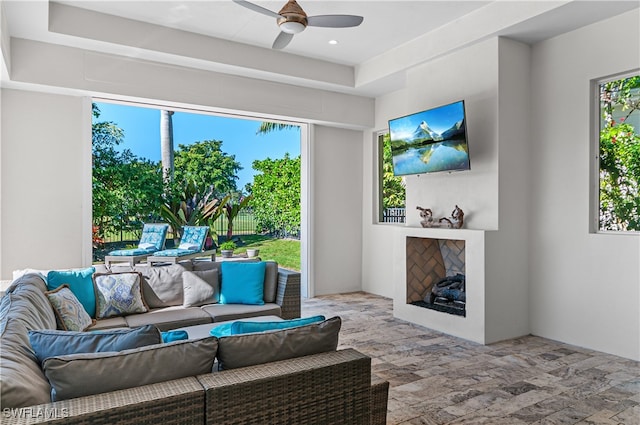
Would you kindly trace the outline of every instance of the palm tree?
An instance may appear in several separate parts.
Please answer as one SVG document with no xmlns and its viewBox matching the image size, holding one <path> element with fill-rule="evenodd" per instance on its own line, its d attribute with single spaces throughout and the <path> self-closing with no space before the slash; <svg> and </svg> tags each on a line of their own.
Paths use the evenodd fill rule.
<svg viewBox="0 0 640 425">
<path fill-rule="evenodd" d="M 256 132 L 256 134 L 266 134 L 275 131 L 280 131 L 286 129 L 299 127 L 299 126 L 291 124 L 278 123 L 272 122 L 262 122 L 259 128 Z"/>
<path fill-rule="evenodd" d="M 175 112 L 166 110 L 161 110 L 160 130 L 161 156 L 164 182 L 169 182 L 173 180 L 174 162 L 173 135 L 172 116 Z"/>
</svg>

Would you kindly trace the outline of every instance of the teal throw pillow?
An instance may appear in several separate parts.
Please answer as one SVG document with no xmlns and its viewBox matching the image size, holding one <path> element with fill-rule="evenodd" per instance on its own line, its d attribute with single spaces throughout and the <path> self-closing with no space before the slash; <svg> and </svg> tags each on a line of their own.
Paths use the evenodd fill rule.
<svg viewBox="0 0 640 425">
<path fill-rule="evenodd" d="M 223 262 L 221 265 L 221 273 L 222 279 L 220 301 L 223 304 L 237 304 L 260 305 L 264 305 L 264 283 L 266 266 L 266 262 Z"/>
<path fill-rule="evenodd" d="M 92 278 L 92 276 L 95 271 L 94 266 L 87 269 L 63 271 L 49 271 L 47 278 L 47 286 L 50 291 L 57 289 L 61 285 L 66 284 L 82 305 L 91 318 L 96 318 L 96 298 Z"/>
<path fill-rule="evenodd" d="M 273 330 L 278 330 L 287 329 L 324 321 L 326 316 L 319 315 L 310 317 L 279 321 L 266 322 L 237 321 L 232 323 L 230 331 L 232 335 L 261 332 Z"/>
<path fill-rule="evenodd" d="M 187 340 L 188 338 L 188 334 L 186 331 L 182 330 L 177 330 L 173 331 L 169 331 L 161 332 L 162 340 L 163 343 L 175 342 L 176 341 Z"/>
<path fill-rule="evenodd" d="M 231 323 L 226 323 L 216 326 L 209 331 L 210 335 L 213 336 L 220 338 L 220 337 L 229 336 L 231 335 L 231 326 L 232 326 L 234 322 L 229 322 Z"/>
<path fill-rule="evenodd" d="M 46 358 L 77 353 L 90 353 L 120 351 L 161 343 L 160 332 L 155 325 L 146 325 L 135 328 L 84 332 L 76 332 L 53 330 L 32 330 L 28 332 L 29 341 L 39 362 L 43 363 Z"/>
</svg>

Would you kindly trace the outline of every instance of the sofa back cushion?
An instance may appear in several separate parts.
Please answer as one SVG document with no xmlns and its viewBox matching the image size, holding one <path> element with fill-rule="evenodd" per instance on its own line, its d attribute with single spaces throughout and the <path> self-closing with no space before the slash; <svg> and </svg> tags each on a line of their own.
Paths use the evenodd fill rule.
<svg viewBox="0 0 640 425">
<path fill-rule="evenodd" d="M 143 278 L 142 281 L 143 297 L 145 301 L 150 309 L 181 305 L 183 304 L 183 282 L 182 273 L 185 271 L 192 271 L 194 266 L 189 262 L 184 262 L 180 264 L 174 264 L 166 266 L 136 266 L 134 270 L 140 272 Z"/>
<path fill-rule="evenodd" d="M 205 339 L 180 341 L 164 344 L 160 344 L 116 352 L 90 353 L 74 354 L 47 358 L 43 365 L 44 372 L 51 385 L 51 401 L 55 401 L 129 388 L 209 373 L 212 371 L 218 343 L 215 337 L 203 338 Z"/>
<path fill-rule="evenodd" d="M 341 325 L 341 317 L 334 317 L 324 321 L 300 327 L 260 333 L 228 336 L 219 339 L 218 355 L 219 367 L 226 370 L 271 362 L 336 350 L 338 342 L 338 336 Z"/>
<path fill-rule="evenodd" d="M 265 261 L 266 266 L 264 284 L 264 293 L 263 295 L 265 303 L 272 303 L 276 302 L 278 279 L 278 264 L 274 261 Z M 219 271 L 221 262 L 213 262 L 203 261 L 194 263 L 194 271 L 207 270 L 217 268 Z M 236 262 L 258 262 L 258 259 L 246 259 L 248 260 L 233 261 Z"/>
<path fill-rule="evenodd" d="M 126 350 L 161 343 L 163 339 L 157 327 L 152 324 L 139 327 L 127 329 L 116 329 L 97 332 L 93 331 L 85 332 L 74 332 L 55 330 L 37 330 L 29 331 L 29 340 L 38 360 L 41 364 L 46 358 L 70 354 L 83 353 L 89 353 Z"/>
<path fill-rule="evenodd" d="M 0 298 L 0 398 L 3 408 L 17 408 L 50 402 L 50 386 L 30 345 L 27 331 L 41 329 L 56 329 L 56 317 L 47 298 L 44 293 L 47 289 L 44 280 L 37 274 L 26 274 L 15 281 L 4 297 Z"/>
</svg>

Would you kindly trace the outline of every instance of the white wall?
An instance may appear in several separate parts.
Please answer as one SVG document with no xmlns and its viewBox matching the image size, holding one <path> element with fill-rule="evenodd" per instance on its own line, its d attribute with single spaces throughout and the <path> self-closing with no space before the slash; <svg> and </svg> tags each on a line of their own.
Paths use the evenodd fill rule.
<svg viewBox="0 0 640 425">
<path fill-rule="evenodd" d="M 362 287 L 362 256 L 362 226 L 361 222 L 362 202 L 362 132 L 314 125 L 311 152 L 314 179 L 311 193 L 313 197 L 312 206 L 313 213 L 312 248 L 315 295 L 334 293 L 360 291 Z"/>
<path fill-rule="evenodd" d="M 85 264 L 86 247 L 90 245 L 90 223 L 87 219 L 87 208 L 90 215 L 91 207 L 82 202 L 83 194 L 90 190 L 91 181 L 87 179 L 87 169 L 90 165 L 90 138 L 86 138 L 86 130 L 90 124 L 90 109 L 82 98 L 6 89 L 1 89 L 2 113 L 2 154 L 0 166 L 2 202 L 0 216 L 2 255 L 2 279 L 10 279 L 12 270 L 29 267 L 41 269 L 69 267 L 79 267 Z"/>
<path fill-rule="evenodd" d="M 530 285 L 531 330 L 533 334 L 635 359 L 640 361 L 640 236 L 589 233 L 589 213 L 591 206 L 589 196 L 590 172 L 590 81 L 621 72 L 640 68 L 640 12 L 636 10 L 538 44 L 532 49 L 532 144 L 531 159 L 532 175 Z"/>
<path fill-rule="evenodd" d="M 11 47 L 13 80 L 30 84 L 33 90 L 54 91 L 67 95 L 55 95 L 17 90 L 8 91 L 2 115 L 2 213 L 0 220 L 3 251 L 0 260 L 0 277 L 10 279 L 12 270 L 25 267 L 56 268 L 83 266 L 91 262 L 90 221 L 90 109 L 84 110 L 78 106 L 86 103 L 90 107 L 87 96 L 93 95 L 181 106 L 201 107 L 213 111 L 234 111 L 315 123 L 328 123 L 339 127 L 362 128 L 372 125 L 374 99 L 163 64 L 13 38 Z M 343 130 L 323 125 L 312 134 L 310 184 L 318 193 L 312 192 L 314 208 L 311 215 L 319 221 L 309 223 L 315 237 L 308 248 L 314 258 L 311 266 L 318 274 L 307 277 L 316 284 L 315 293 L 346 292 L 361 289 L 361 193 L 362 184 L 361 131 Z M 22 196 L 34 202 L 38 199 L 51 200 L 39 208 L 31 208 L 23 214 L 23 204 L 13 201 Z M 47 251 L 46 255 L 30 255 L 38 239 Z M 34 227 L 22 226 L 25 220 L 38 223 Z M 85 194 L 78 189 L 84 183 L 89 185 Z M 74 249 L 56 249 L 61 243 Z M 19 184 L 27 173 L 26 185 Z M 25 162 L 29 167 L 26 174 L 23 169 Z M 39 179 L 47 179 L 41 186 Z"/>
<path fill-rule="evenodd" d="M 464 99 L 467 116 L 467 126 L 471 171 L 452 173 L 440 173 L 406 177 L 407 226 L 421 226 L 416 206 L 432 208 L 435 217 L 449 216 L 456 203 L 465 211 L 465 228 L 486 230 L 498 228 L 498 89 L 498 39 L 494 38 L 417 67 L 408 72 L 406 88 L 377 98 L 374 130 L 386 129 L 390 119 L 455 101 Z M 374 224 L 371 211 L 377 210 L 375 193 L 378 184 L 374 167 L 377 149 L 375 138 L 368 132 L 363 137 L 365 165 L 363 200 L 365 210 L 363 217 L 363 290 L 393 298 L 393 282 L 391 260 L 395 225 Z"/>
</svg>

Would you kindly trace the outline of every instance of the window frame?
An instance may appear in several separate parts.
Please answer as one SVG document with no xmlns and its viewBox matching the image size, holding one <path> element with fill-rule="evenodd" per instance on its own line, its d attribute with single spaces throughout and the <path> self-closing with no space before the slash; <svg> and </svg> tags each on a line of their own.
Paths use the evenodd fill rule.
<svg viewBox="0 0 640 425">
<path fill-rule="evenodd" d="M 640 75 L 640 68 L 609 75 L 604 77 L 591 80 L 590 95 L 591 104 L 590 155 L 591 160 L 590 171 L 590 186 L 589 233 L 596 234 L 611 235 L 640 236 L 640 231 L 634 230 L 604 230 L 600 228 L 600 141 L 601 123 L 600 86 L 609 82 Z"/>
</svg>

